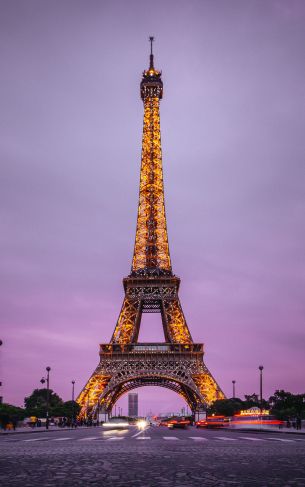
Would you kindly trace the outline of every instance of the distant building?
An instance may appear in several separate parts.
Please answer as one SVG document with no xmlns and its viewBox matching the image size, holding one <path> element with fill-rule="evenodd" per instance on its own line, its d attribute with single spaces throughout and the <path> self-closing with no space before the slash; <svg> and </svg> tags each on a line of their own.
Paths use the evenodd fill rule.
<svg viewBox="0 0 305 487">
<path fill-rule="evenodd" d="M 131 417 L 138 417 L 138 394 L 136 393 L 129 393 L 128 396 L 128 416 Z"/>
</svg>

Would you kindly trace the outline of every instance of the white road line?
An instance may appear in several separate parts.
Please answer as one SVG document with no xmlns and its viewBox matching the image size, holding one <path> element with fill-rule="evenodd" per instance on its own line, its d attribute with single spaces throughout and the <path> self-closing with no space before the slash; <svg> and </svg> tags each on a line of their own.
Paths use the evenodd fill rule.
<svg viewBox="0 0 305 487">
<path fill-rule="evenodd" d="M 178 440 L 178 438 L 173 436 L 167 436 L 162 438 L 165 440 Z"/>
<path fill-rule="evenodd" d="M 77 440 L 79 441 L 89 441 L 98 439 L 100 437 L 87 437 L 83 438 Z"/>
<path fill-rule="evenodd" d="M 225 441 L 236 441 L 236 438 L 226 437 L 215 437 L 213 438 Z"/>
<path fill-rule="evenodd" d="M 201 437 L 188 437 L 191 439 L 197 441 L 207 441 L 207 438 Z"/>
<path fill-rule="evenodd" d="M 152 438 L 148 436 L 141 436 L 135 439 L 138 440 L 149 440 Z"/>
<path fill-rule="evenodd" d="M 305 438 L 295 438 L 294 441 L 305 441 Z"/>
<path fill-rule="evenodd" d="M 132 434 L 132 438 L 135 438 L 136 437 L 142 433 L 144 433 L 145 429 L 144 430 L 140 430 L 140 431 L 133 435 Z"/>
<path fill-rule="evenodd" d="M 62 438 L 52 438 L 51 441 L 61 441 L 70 440 L 73 438 L 69 437 L 64 437 Z"/>
<path fill-rule="evenodd" d="M 42 438 L 26 439 L 20 441 L 27 442 L 42 441 L 42 440 L 51 439 L 48 437 L 42 437 Z"/>
<path fill-rule="evenodd" d="M 271 437 L 266 439 L 270 440 L 274 440 L 284 442 L 294 442 L 294 440 L 286 439 L 284 439 Z"/>
<path fill-rule="evenodd" d="M 244 437 L 240 437 L 238 438 L 252 441 L 267 441 L 261 438 L 246 437 L 242 436 Z"/>
<path fill-rule="evenodd" d="M 111 437 L 106 440 L 108 441 L 110 441 L 113 440 L 111 441 L 116 440 L 123 440 L 126 438 L 120 437 Z"/>
</svg>

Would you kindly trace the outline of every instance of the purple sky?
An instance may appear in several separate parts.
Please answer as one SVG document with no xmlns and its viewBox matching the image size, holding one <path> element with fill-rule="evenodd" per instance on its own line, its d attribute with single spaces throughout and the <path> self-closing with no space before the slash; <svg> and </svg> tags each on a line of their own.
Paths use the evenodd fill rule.
<svg viewBox="0 0 305 487">
<path fill-rule="evenodd" d="M 80 390 L 98 363 L 98 345 L 111 337 L 123 299 L 122 277 L 129 274 L 135 233 L 140 162 L 143 106 L 138 93 L 141 74 L 148 64 L 148 35 L 155 35 L 155 65 L 163 70 L 164 98 L 160 104 L 166 205 L 170 248 L 174 272 L 182 278 L 180 298 L 194 341 L 205 343 L 205 362 L 227 395 L 232 393 L 231 381 L 235 378 L 237 395 L 258 392 L 258 365 L 263 364 L 265 395 L 269 396 L 278 387 L 297 393 L 305 392 L 305 298 L 304 218 L 305 202 L 304 135 L 305 119 L 305 5 L 303 0 L 133 1 L 72 0 L 53 2 L 6 0 L 0 6 L 1 111 L 0 144 L 1 165 L 0 186 L 1 298 L 1 373 L 4 401 L 22 405 L 24 396 L 40 385 L 39 381 L 47 365 L 52 366 L 51 385 L 65 400 L 70 399 L 72 378 Z M 140 411 L 170 411 L 181 407 L 184 403 L 170 391 L 141 388 Z M 161 317 L 144 315 L 140 340 L 161 340 Z"/>
</svg>

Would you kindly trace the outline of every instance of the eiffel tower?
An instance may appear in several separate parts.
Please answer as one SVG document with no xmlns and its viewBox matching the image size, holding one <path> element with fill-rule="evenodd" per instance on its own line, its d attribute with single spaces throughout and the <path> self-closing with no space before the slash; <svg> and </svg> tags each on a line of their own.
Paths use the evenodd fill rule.
<svg viewBox="0 0 305 487">
<path fill-rule="evenodd" d="M 203 361 L 203 345 L 194 343 L 183 312 L 178 295 L 180 279 L 173 274 L 169 250 L 165 210 L 160 126 L 159 103 L 163 95 L 163 84 L 161 78 L 161 72 L 155 69 L 152 45 L 154 38 L 150 36 L 150 62 L 149 69 L 144 71 L 139 91 L 144 104 L 144 115 L 139 200 L 135 243 L 131 271 L 123 281 L 125 295 L 120 313 L 110 343 L 100 345 L 100 362 L 77 399 L 81 407 L 80 417 L 96 416 L 97 412 L 109 414 L 117 400 L 126 392 L 142 386 L 160 386 L 173 390 L 185 399 L 194 414 L 198 413 L 214 401 L 225 397 L 223 393 Z M 138 338 L 142 313 L 161 313 L 165 341 L 161 343 L 139 343 Z"/>
</svg>

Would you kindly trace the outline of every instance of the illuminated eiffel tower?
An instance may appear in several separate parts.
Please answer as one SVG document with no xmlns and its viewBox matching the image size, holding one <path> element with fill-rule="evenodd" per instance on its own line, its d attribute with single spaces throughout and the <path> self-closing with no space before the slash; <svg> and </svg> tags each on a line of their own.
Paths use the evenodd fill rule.
<svg viewBox="0 0 305 487">
<path fill-rule="evenodd" d="M 128 391 L 143 386 L 155 385 L 168 388 L 175 391 L 185 399 L 194 413 L 200 411 L 217 399 L 225 398 L 223 393 L 207 368 L 203 360 L 203 344 L 194 344 L 178 297 L 180 279 L 173 274 L 169 250 L 165 210 L 161 145 L 159 105 L 163 92 L 163 85 L 160 72 L 155 69 L 152 48 L 153 37 L 150 37 L 151 47 L 149 70 L 144 71 L 140 88 L 141 95 L 144 105 L 144 114 L 139 201 L 135 244 L 131 272 L 123 281 L 125 295 L 121 311 L 111 339 L 110 343 L 100 345 L 100 362 L 77 399 L 81 407 L 80 417 L 92 416 L 101 411 L 109 415 L 118 398 Z M 142 313 L 161 313 L 165 341 L 161 343 L 139 343 L 138 338 Z"/>
</svg>

